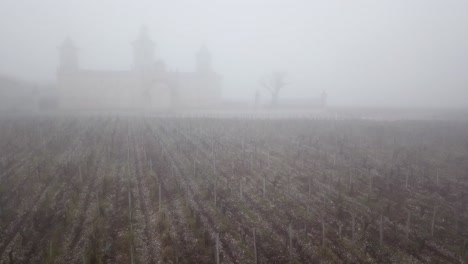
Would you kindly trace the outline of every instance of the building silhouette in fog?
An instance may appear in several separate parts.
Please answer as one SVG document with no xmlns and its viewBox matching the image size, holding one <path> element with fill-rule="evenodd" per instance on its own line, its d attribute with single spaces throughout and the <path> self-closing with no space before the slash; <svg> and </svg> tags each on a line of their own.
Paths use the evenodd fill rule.
<svg viewBox="0 0 468 264">
<path fill-rule="evenodd" d="M 98 70 L 90 70 L 81 68 L 79 63 L 78 50 L 71 39 L 66 39 L 59 49 L 60 57 L 57 73 L 57 80 L 59 95 L 60 107 L 64 109 L 117 109 L 124 108 L 129 109 L 133 108 L 162 109 L 174 107 L 203 108 L 216 107 L 221 103 L 221 77 L 212 68 L 212 60 L 210 52 L 206 47 L 202 47 L 195 55 L 196 68 L 195 72 L 184 72 L 168 71 L 163 60 L 157 58 L 155 54 L 155 45 L 148 35 L 146 28 L 142 28 L 137 39 L 133 43 L 133 67 L 128 71 Z"/>
</svg>

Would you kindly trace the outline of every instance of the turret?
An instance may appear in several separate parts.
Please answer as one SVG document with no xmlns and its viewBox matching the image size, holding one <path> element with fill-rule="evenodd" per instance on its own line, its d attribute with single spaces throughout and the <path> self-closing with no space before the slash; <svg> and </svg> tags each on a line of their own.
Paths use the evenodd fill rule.
<svg viewBox="0 0 468 264">
<path fill-rule="evenodd" d="M 78 59 L 78 51 L 72 40 L 70 38 L 66 38 L 66 39 L 59 48 L 59 71 L 62 72 L 67 72 L 76 70 L 79 68 Z"/>
<path fill-rule="evenodd" d="M 211 54 L 207 48 L 206 46 L 202 46 L 196 55 L 196 71 L 199 72 L 211 72 L 212 70 L 212 59 Z"/>
<path fill-rule="evenodd" d="M 148 35 L 147 27 L 142 27 L 138 37 L 133 43 L 134 68 L 136 70 L 142 71 L 150 69 L 154 65 L 155 61 L 155 54 L 154 49 L 155 45 Z"/>
<path fill-rule="evenodd" d="M 321 107 L 325 108 L 326 107 L 327 99 L 327 95 L 326 91 L 323 91 L 321 97 Z"/>
</svg>

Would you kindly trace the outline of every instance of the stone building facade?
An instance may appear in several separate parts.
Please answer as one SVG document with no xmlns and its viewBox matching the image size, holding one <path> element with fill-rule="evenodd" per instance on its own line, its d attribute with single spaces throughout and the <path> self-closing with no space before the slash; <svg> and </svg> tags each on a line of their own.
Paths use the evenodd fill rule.
<svg viewBox="0 0 468 264">
<path fill-rule="evenodd" d="M 186 72 L 168 71 L 163 60 L 157 59 L 155 55 L 155 45 L 148 35 L 147 30 L 143 28 L 138 37 L 133 43 L 133 66 L 129 71 L 97 70 L 82 69 L 79 64 L 78 51 L 71 39 L 66 39 L 59 49 L 60 55 L 59 66 L 57 72 L 57 84 L 59 93 L 60 109 L 88 109 L 92 110 L 107 109 L 154 109 L 183 108 L 206 108 L 217 107 L 221 102 L 221 77 L 212 68 L 212 56 L 206 47 L 202 47 L 196 54 L 196 68 L 194 72 Z"/>
</svg>

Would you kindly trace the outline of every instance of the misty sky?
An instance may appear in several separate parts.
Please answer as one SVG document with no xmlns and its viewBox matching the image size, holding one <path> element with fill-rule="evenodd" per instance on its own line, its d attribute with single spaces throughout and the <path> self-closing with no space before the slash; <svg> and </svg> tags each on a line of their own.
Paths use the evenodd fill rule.
<svg viewBox="0 0 468 264">
<path fill-rule="evenodd" d="M 326 89 L 331 105 L 462 107 L 468 107 L 468 1 L 464 0 L 287 0 L 165 0 L 0 0 L 0 74 L 8 74 L 35 81 L 53 81 L 58 62 L 57 46 L 69 35 L 80 48 L 80 63 L 83 68 L 100 69 L 129 69 L 132 63 L 131 43 L 136 37 L 141 25 L 147 25 L 152 38 L 157 43 L 157 55 L 165 61 L 169 69 L 183 71 L 194 71 L 194 53 L 204 43 L 213 53 L 215 69 L 223 76 L 223 94 L 225 98 L 252 99 L 255 91 L 260 88 L 263 100 L 269 95 L 260 85 L 261 77 L 274 70 L 286 71 L 289 86 L 280 93 L 280 97 L 293 97 L 316 96 Z"/>
</svg>

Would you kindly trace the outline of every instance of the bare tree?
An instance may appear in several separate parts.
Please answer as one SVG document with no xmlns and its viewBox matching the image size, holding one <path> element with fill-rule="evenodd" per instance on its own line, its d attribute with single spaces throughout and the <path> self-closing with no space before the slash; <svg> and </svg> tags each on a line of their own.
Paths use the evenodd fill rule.
<svg viewBox="0 0 468 264">
<path fill-rule="evenodd" d="M 272 98 L 271 101 L 271 105 L 273 106 L 277 106 L 278 102 L 279 94 L 280 90 L 286 86 L 287 84 L 285 80 L 286 74 L 283 72 L 277 71 L 265 77 L 263 81 L 262 80 L 262 84 L 270 93 Z"/>
</svg>

